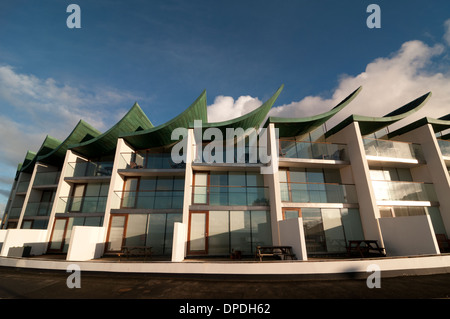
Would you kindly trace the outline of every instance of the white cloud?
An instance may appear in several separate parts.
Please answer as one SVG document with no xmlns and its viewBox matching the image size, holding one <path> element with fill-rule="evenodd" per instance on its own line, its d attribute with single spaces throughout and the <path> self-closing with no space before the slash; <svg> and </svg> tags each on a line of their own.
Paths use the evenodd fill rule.
<svg viewBox="0 0 450 319">
<path fill-rule="evenodd" d="M 420 41 L 410 41 L 403 44 L 400 49 L 389 57 L 377 59 L 367 65 L 365 71 L 355 76 L 344 75 L 340 78 L 339 83 L 331 98 L 327 99 L 314 96 L 308 96 L 297 102 L 272 108 L 270 115 L 285 117 L 299 117 L 317 114 L 328 111 L 361 85 L 363 89 L 351 103 L 327 123 L 328 129 L 352 114 L 371 116 L 384 116 L 399 107 L 430 91 L 432 92 L 432 97 L 423 108 L 416 113 L 390 127 L 394 129 L 425 116 L 438 117 L 450 113 L 450 67 L 444 63 L 436 64 L 435 59 L 443 55 L 446 49 L 443 45 L 429 46 Z M 440 72 L 432 72 L 428 70 L 440 69 Z"/>
<path fill-rule="evenodd" d="M 208 106 L 208 122 L 218 122 L 236 118 L 250 112 L 263 104 L 258 98 L 254 98 L 250 96 L 242 96 L 235 100 L 231 97 L 227 96 L 217 96 L 214 101 L 212 105 Z"/>
</svg>

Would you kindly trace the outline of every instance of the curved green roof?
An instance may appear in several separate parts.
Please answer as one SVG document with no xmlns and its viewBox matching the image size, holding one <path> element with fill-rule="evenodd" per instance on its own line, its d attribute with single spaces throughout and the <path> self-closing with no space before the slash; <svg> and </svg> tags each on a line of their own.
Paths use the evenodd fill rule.
<svg viewBox="0 0 450 319">
<path fill-rule="evenodd" d="M 361 86 L 349 95 L 337 105 L 330 110 L 324 113 L 309 117 L 299 118 L 271 117 L 268 118 L 265 125 L 266 126 L 270 123 L 274 123 L 276 128 L 278 128 L 279 137 L 289 137 L 298 136 L 310 132 L 318 127 L 334 116 L 337 113 L 350 103 L 360 92 L 363 88 Z"/>
<path fill-rule="evenodd" d="M 373 133 L 398 121 L 405 118 L 410 115 L 418 111 L 424 105 L 431 95 L 431 92 L 429 92 L 416 99 L 389 113 L 382 117 L 372 117 L 357 115 L 352 115 L 347 118 L 343 121 L 335 126 L 327 132 L 326 132 L 325 136 L 327 137 L 332 135 L 343 129 L 345 127 L 354 122 L 358 122 L 360 127 L 361 135 L 367 135 Z"/>
<path fill-rule="evenodd" d="M 62 142 L 57 139 L 47 135 L 45 139 L 40 148 L 33 158 L 33 159 L 22 165 L 21 171 L 23 172 L 32 173 L 34 168 L 34 166 L 37 161 L 38 157 L 45 155 L 51 152 L 61 144 L 61 143 Z"/>
<path fill-rule="evenodd" d="M 173 130 L 180 127 L 188 128 L 190 123 L 195 120 L 200 120 L 203 122 L 207 122 L 206 93 L 204 90 L 199 97 L 181 114 L 169 121 L 161 125 L 149 129 L 121 135 L 124 140 L 136 149 L 145 149 L 153 147 L 163 146 L 175 143 L 175 140 L 170 139 Z"/>
<path fill-rule="evenodd" d="M 17 179 L 19 175 L 20 171 L 21 173 L 22 168 L 28 166 L 28 165 L 36 156 L 36 152 L 29 151 L 28 150 L 23 162 L 18 164 L 17 171 L 16 170 L 16 175 L 15 179 Z"/>
<path fill-rule="evenodd" d="M 88 141 L 73 145 L 69 145 L 68 148 L 73 151 L 90 158 L 94 158 L 113 154 L 116 148 L 118 138 L 121 134 L 138 131 L 139 130 L 145 130 L 153 127 L 153 125 L 137 103 L 135 103 L 125 116 L 116 124 L 106 132 Z"/>
<path fill-rule="evenodd" d="M 443 131 L 450 128 L 450 114 L 444 116 L 437 119 L 428 117 L 425 117 L 396 130 L 388 134 L 388 138 L 392 138 L 392 137 L 404 134 L 408 132 L 424 125 L 430 124 L 432 126 L 435 133 Z M 446 134 L 441 138 L 445 139 Z"/>
<path fill-rule="evenodd" d="M 210 128 L 219 128 L 225 135 L 226 131 L 226 128 L 231 128 L 235 129 L 237 128 L 241 128 L 245 130 L 249 128 L 259 128 L 266 117 L 269 111 L 278 97 L 285 85 L 281 85 L 271 98 L 270 98 L 258 108 L 244 115 L 237 118 L 225 121 L 220 122 L 206 123 L 202 125 L 203 130 Z M 193 127 L 192 123 L 190 127 Z"/>
<path fill-rule="evenodd" d="M 101 132 L 97 130 L 87 123 L 82 120 L 80 120 L 71 133 L 65 140 L 65 141 L 52 151 L 45 155 L 37 157 L 37 161 L 52 165 L 61 165 L 64 161 L 65 156 L 69 145 L 88 141 L 95 137 L 100 136 Z"/>
</svg>

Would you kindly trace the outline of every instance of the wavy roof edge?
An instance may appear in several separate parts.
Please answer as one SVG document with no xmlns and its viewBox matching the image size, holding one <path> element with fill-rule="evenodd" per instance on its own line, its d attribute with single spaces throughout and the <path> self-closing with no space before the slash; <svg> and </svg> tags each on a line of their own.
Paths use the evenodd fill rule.
<svg viewBox="0 0 450 319">
<path fill-rule="evenodd" d="M 141 108 L 137 102 L 135 102 L 128 112 L 114 125 L 108 130 L 102 134 L 87 141 L 77 144 L 69 145 L 68 149 L 72 150 L 80 154 L 90 158 L 95 157 L 100 157 L 106 155 L 110 155 L 115 150 L 117 143 L 117 138 L 122 134 L 129 132 L 134 132 L 138 130 L 144 130 L 153 127 L 153 125 Z"/>
<path fill-rule="evenodd" d="M 218 128 L 222 130 L 229 127 L 236 128 L 243 128 L 244 130 L 250 128 L 259 128 L 263 122 L 276 100 L 285 86 L 282 84 L 271 97 L 262 104 L 262 105 L 248 113 L 236 118 L 224 121 L 218 122 L 205 123 L 202 127 L 203 129 L 212 128 Z M 191 122 L 190 128 L 194 128 L 194 126 Z"/>
<path fill-rule="evenodd" d="M 144 149 L 148 148 L 168 145 L 177 142 L 171 139 L 172 131 L 177 128 L 181 127 L 188 128 L 191 121 L 196 120 L 201 120 L 203 123 L 207 121 L 206 89 L 204 90 L 194 102 L 185 110 L 174 118 L 163 124 L 149 129 L 130 133 L 126 133 L 119 136 L 136 149 Z"/>
<path fill-rule="evenodd" d="M 403 119 L 412 114 L 416 112 L 423 107 L 433 93 L 429 92 L 398 108 L 382 117 L 374 117 L 358 115 L 351 115 L 329 130 L 325 135 L 327 137 L 337 133 L 350 124 L 354 122 L 358 122 L 361 130 L 361 135 L 367 135 L 375 132 L 398 121 Z"/>
<path fill-rule="evenodd" d="M 439 118 L 424 117 L 418 120 L 396 130 L 388 134 L 388 138 L 390 138 L 407 133 L 419 127 L 429 124 L 432 126 L 435 133 L 443 131 L 450 128 L 450 114 L 445 115 Z"/>
<path fill-rule="evenodd" d="M 22 172 L 26 172 L 30 173 L 34 169 L 34 165 L 37 161 L 38 157 L 45 155 L 52 151 L 56 148 L 61 144 L 61 141 L 51 136 L 47 135 L 38 151 L 35 154 L 34 158 L 26 164 L 22 165 L 21 170 Z"/>
<path fill-rule="evenodd" d="M 321 125 L 327 121 L 335 115 L 355 99 L 357 95 L 361 92 L 363 86 L 360 86 L 330 110 L 326 112 L 319 114 L 307 117 L 297 118 L 275 117 L 269 117 L 266 122 L 264 126 L 266 126 L 270 123 L 274 123 L 278 129 L 279 137 L 297 136 L 303 134 L 307 133 L 313 130 Z"/>
</svg>

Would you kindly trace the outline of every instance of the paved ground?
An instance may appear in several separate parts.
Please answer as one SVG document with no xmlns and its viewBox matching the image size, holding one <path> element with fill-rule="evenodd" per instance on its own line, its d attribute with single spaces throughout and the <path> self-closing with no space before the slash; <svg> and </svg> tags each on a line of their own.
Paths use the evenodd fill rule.
<svg viewBox="0 0 450 319">
<path fill-rule="evenodd" d="M 72 276 L 69 280 L 70 284 L 80 283 L 81 288 L 68 288 L 67 279 L 73 273 L 41 270 L 20 269 L 0 267 L 0 298 L 17 299 L 138 299 L 243 299 L 348 299 L 419 298 L 423 299 L 438 298 L 450 298 L 450 274 L 424 275 L 417 276 L 413 275 L 386 278 L 380 277 L 380 288 L 368 288 L 366 279 L 310 279 L 292 277 L 286 278 L 256 277 L 196 276 L 185 276 L 141 274 L 114 274 L 81 272 L 78 281 Z"/>
</svg>

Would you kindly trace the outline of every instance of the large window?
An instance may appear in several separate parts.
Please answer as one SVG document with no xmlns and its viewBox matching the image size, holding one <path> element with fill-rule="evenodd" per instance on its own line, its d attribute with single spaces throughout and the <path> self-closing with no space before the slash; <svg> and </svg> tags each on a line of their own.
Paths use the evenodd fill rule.
<svg viewBox="0 0 450 319">
<path fill-rule="evenodd" d="M 151 214 L 138 214 L 116 215 L 112 215 L 107 246 L 107 251 L 117 251 L 121 249 L 122 245 L 127 246 L 147 246 L 152 247 L 152 253 L 156 255 L 170 255 L 172 250 L 173 234 L 174 222 L 182 222 L 182 213 L 173 214 L 155 213 Z"/>
<path fill-rule="evenodd" d="M 263 175 L 255 172 L 195 172 L 193 195 L 193 204 L 199 204 L 220 205 L 229 206 L 233 205 L 256 206 L 268 206 L 268 196 L 267 189 L 264 185 Z"/>
<path fill-rule="evenodd" d="M 271 245 L 272 241 L 271 234 L 270 219 L 270 215 L 268 211 L 210 211 L 208 212 L 191 212 L 190 222 L 189 249 L 189 254 L 205 253 L 209 255 L 227 255 L 233 251 L 240 251 L 245 255 L 254 255 L 256 245 Z"/>
<path fill-rule="evenodd" d="M 183 207 L 184 189 L 184 177 L 160 176 L 156 176 L 152 177 L 128 178 L 125 183 L 122 198 L 122 208 L 133 208 L 156 209 L 179 209 Z"/>
<path fill-rule="evenodd" d="M 281 200 L 286 202 L 335 203 L 357 203 L 356 188 L 352 185 L 345 185 L 341 184 L 340 173 L 338 169 L 304 168 L 295 169 L 293 168 L 288 170 L 279 170 L 279 175 L 281 195 Z"/>
<path fill-rule="evenodd" d="M 302 217 L 305 235 L 306 246 L 308 254 L 337 253 L 342 253 L 346 252 L 347 244 L 349 240 L 353 240 L 364 239 L 364 236 L 361 224 L 359 210 L 350 208 L 335 209 L 325 208 L 303 208 L 289 209 L 285 208 L 284 215 L 285 219 Z"/>
</svg>

